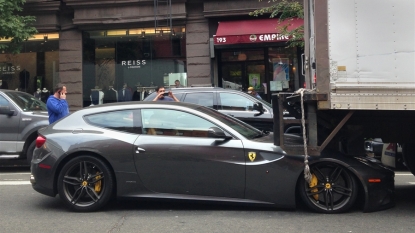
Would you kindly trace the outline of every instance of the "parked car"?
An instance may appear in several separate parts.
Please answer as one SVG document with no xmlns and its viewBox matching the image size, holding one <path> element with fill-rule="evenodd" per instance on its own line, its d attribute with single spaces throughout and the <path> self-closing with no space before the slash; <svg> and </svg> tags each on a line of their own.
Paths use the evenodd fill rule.
<svg viewBox="0 0 415 233">
<path fill-rule="evenodd" d="M 29 164 L 35 147 L 35 143 L 37 136 L 37 130 L 48 125 L 49 125 L 46 105 L 41 101 L 28 93 L 11 90 L 0 89 L 0 159 L 27 159 Z"/>
<path fill-rule="evenodd" d="M 173 102 L 126 102 L 124 103 L 99 105 L 80 110 L 59 121 L 39 130 L 36 147 L 31 165 L 31 182 L 34 189 L 39 192 L 53 197 L 58 194 L 66 206 L 75 211 L 92 211 L 100 209 L 114 196 L 121 198 L 141 198 L 195 200 L 259 204 L 287 208 L 295 208 L 297 201 L 296 197 L 300 197 L 312 210 L 325 213 L 336 213 L 346 211 L 353 206 L 357 199 L 364 201 L 363 211 L 373 211 L 394 206 L 394 173 L 374 160 L 344 156 L 336 152 L 324 151 L 320 157 L 310 157 L 311 183 L 306 182 L 304 178 L 304 159 L 302 155 L 288 155 L 280 147 L 273 145 L 273 133 L 265 133 L 237 119 L 201 105 Z M 292 142 L 302 143 L 302 138 L 295 135 L 287 135 L 287 139 L 292 136 Z"/>
<path fill-rule="evenodd" d="M 269 131 L 273 131 L 273 113 L 271 104 L 261 99 L 256 98 L 244 92 L 237 90 L 227 89 L 216 87 L 194 87 L 190 88 L 175 88 L 165 90 L 167 91 L 172 91 L 175 96 L 182 102 L 197 104 L 215 109 L 222 113 L 235 117 L 261 130 Z M 263 107 L 263 114 L 259 114 L 253 107 L 255 103 L 261 103 Z M 157 93 L 153 92 L 143 100 L 146 101 L 151 101 L 155 98 Z"/>
<path fill-rule="evenodd" d="M 383 161 L 382 156 L 388 156 L 383 154 L 383 151 L 384 145 L 389 145 L 389 143 L 384 143 L 381 138 L 375 138 L 371 139 L 372 138 L 365 140 L 364 145 L 365 149 L 367 153 L 372 154 L 373 157 L 381 161 Z M 394 162 L 393 164 L 384 164 L 395 169 L 396 170 L 407 170 L 406 164 L 402 155 L 402 145 L 398 143 L 396 143 L 396 153 L 393 155 L 394 159 L 393 158 Z"/>
<path fill-rule="evenodd" d="M 383 145 L 382 139 L 378 138 L 373 138 L 375 139 L 369 139 L 365 140 L 364 145 L 366 152 L 371 153 L 373 153 L 373 156 L 378 159 L 380 160 L 382 155 Z"/>
</svg>

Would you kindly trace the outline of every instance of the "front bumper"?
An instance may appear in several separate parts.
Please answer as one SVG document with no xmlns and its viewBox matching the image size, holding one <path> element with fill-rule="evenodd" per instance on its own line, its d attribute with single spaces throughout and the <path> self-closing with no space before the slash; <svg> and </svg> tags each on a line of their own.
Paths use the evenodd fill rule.
<svg viewBox="0 0 415 233">
<path fill-rule="evenodd" d="M 360 180 L 363 186 L 363 190 L 365 201 L 363 212 L 370 212 L 382 210 L 390 208 L 395 206 L 395 184 L 394 177 L 395 175 L 393 171 L 387 168 L 377 161 L 370 160 L 363 158 L 358 159 L 369 166 L 356 166 L 352 168 Z"/>
</svg>

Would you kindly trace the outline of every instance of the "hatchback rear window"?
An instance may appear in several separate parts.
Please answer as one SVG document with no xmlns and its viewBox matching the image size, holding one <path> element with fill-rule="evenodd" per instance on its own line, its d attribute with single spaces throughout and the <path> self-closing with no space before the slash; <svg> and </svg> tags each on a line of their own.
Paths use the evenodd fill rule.
<svg viewBox="0 0 415 233">
<path fill-rule="evenodd" d="M 140 116 L 140 110 L 122 110 L 118 111 L 107 112 L 89 115 L 85 116 L 84 118 L 89 124 L 104 128 L 131 133 L 137 134 L 141 134 L 142 130 Z"/>
<path fill-rule="evenodd" d="M 211 108 L 213 108 L 214 102 L 214 97 L 213 92 L 203 92 L 199 93 L 190 93 L 186 94 L 185 98 L 184 98 L 183 102 L 196 104 Z"/>
</svg>

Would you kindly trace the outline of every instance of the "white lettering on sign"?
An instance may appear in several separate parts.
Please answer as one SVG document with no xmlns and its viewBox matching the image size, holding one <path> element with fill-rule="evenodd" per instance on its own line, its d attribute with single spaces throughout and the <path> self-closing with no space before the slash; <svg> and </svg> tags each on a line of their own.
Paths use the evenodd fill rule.
<svg viewBox="0 0 415 233">
<path fill-rule="evenodd" d="M 266 41 L 283 40 L 288 40 L 289 38 L 289 37 L 285 35 L 275 34 L 263 34 L 265 35 L 260 35 L 259 38 L 260 41 Z"/>
<path fill-rule="evenodd" d="M 0 68 L 0 72 L 3 74 L 15 74 L 15 71 L 19 71 L 21 70 L 20 65 L 15 66 L 11 65 L 7 65 L 5 66 L 1 66 Z"/>
<path fill-rule="evenodd" d="M 121 61 L 121 65 L 123 66 L 127 66 L 128 69 L 135 68 L 141 68 L 141 65 L 146 65 L 146 60 L 129 60 L 127 61 Z"/>
<path fill-rule="evenodd" d="M 219 43 L 226 43 L 226 37 L 216 37 L 216 42 Z"/>
</svg>

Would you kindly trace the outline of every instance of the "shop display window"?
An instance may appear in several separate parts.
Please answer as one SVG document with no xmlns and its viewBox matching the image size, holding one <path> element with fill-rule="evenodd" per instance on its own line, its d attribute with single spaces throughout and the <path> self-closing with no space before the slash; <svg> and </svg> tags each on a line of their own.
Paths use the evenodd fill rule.
<svg viewBox="0 0 415 233">
<path fill-rule="evenodd" d="M 57 33 L 53 33 L 49 34 L 39 34 L 25 42 L 23 42 L 22 49 L 19 54 L 14 54 L 6 50 L 0 52 L 0 88 L 5 89 L 18 90 L 32 94 L 40 98 L 40 94 L 46 92 L 49 94 L 55 84 L 59 82 L 59 37 Z M 1 40 L 0 43 L 8 43 L 8 40 Z"/>
<path fill-rule="evenodd" d="M 268 56 L 269 68 L 268 72 L 270 77 L 269 81 L 270 93 L 285 91 L 289 92 L 298 89 L 299 75 L 297 67 L 298 67 L 297 54 L 296 55 L 297 48 L 292 48 L 270 47 L 268 50 Z"/>
<path fill-rule="evenodd" d="M 299 89 L 300 77 L 298 70 L 297 48 L 289 48 L 282 46 L 278 47 L 272 47 L 237 49 L 229 49 L 220 51 L 219 72 L 220 81 L 223 88 L 247 91 L 250 86 L 265 100 L 270 101 L 272 93 L 284 91 L 293 91 Z"/>
<path fill-rule="evenodd" d="M 99 91 L 103 92 L 103 103 L 118 102 L 134 100 L 141 100 L 154 90 L 156 86 L 163 85 L 167 87 L 173 86 L 175 81 L 179 80 L 181 86 L 187 86 L 186 55 L 185 32 L 184 27 L 173 28 L 174 32 L 154 33 L 154 29 L 138 29 L 98 31 L 88 31 L 83 33 L 83 93 L 84 107 L 93 104 L 94 96 L 94 91 Z"/>
</svg>

